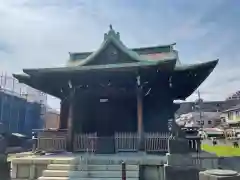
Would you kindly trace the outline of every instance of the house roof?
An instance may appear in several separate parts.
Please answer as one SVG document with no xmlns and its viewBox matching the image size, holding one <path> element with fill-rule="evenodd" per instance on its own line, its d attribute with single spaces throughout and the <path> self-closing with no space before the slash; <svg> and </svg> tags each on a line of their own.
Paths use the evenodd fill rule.
<svg viewBox="0 0 240 180">
<path fill-rule="evenodd" d="M 220 135 L 224 134 L 224 131 L 222 129 L 216 128 L 204 128 L 203 131 L 207 134 L 216 134 Z"/>
<path fill-rule="evenodd" d="M 238 104 L 230 108 L 223 111 L 222 110 L 223 113 L 226 112 L 236 111 L 237 109 L 237 111 L 240 110 L 240 104 Z"/>
<path fill-rule="evenodd" d="M 202 111 L 209 112 L 222 112 L 231 108 L 237 105 L 238 104 L 240 104 L 240 100 L 233 99 L 233 100 L 215 101 L 203 101 L 201 105 L 201 107 Z M 184 114 L 191 112 L 192 112 L 196 109 L 194 108 L 196 104 L 195 102 L 183 102 L 181 103 L 180 104 L 180 108 L 178 109 L 176 113 L 179 115 Z"/>
<path fill-rule="evenodd" d="M 240 123 L 240 120 L 227 120 L 226 123 L 229 124 L 236 124 Z"/>
</svg>

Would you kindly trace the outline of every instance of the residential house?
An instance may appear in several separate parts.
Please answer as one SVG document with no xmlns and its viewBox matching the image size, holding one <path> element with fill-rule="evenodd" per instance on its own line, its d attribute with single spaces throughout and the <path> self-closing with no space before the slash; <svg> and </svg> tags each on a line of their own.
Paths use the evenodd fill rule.
<svg viewBox="0 0 240 180">
<path fill-rule="evenodd" d="M 222 111 L 222 116 L 226 118 L 227 121 L 232 120 L 236 120 L 236 121 L 240 120 L 240 104 L 237 105 L 232 107 L 226 110 Z"/>
<path fill-rule="evenodd" d="M 224 101 L 203 101 L 201 104 L 201 111 L 208 112 L 222 112 L 223 110 L 230 109 L 230 108 L 239 104 L 240 104 L 240 99 L 228 99 Z M 183 102 L 181 103 L 180 104 L 180 108 L 177 110 L 176 115 L 179 116 L 182 114 L 186 114 L 191 112 L 195 112 L 199 110 L 196 110 L 196 103 L 194 102 Z"/>
<path fill-rule="evenodd" d="M 220 117 L 221 113 L 219 112 L 201 112 L 201 115 L 200 112 L 189 112 L 191 113 L 184 114 L 180 116 L 180 117 L 176 119 L 177 124 L 184 124 L 184 127 L 188 128 L 192 127 L 203 128 L 212 128 L 217 126 L 221 124 L 221 119 Z"/>
</svg>

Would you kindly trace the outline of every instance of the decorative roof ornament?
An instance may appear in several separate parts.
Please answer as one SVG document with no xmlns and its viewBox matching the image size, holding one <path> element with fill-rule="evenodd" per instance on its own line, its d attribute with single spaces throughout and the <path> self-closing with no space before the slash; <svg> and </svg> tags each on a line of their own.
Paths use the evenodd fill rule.
<svg viewBox="0 0 240 180">
<path fill-rule="evenodd" d="M 120 33 L 119 32 L 115 32 L 115 30 L 113 28 L 111 24 L 110 23 L 109 28 L 110 28 L 107 34 L 106 32 L 104 35 L 104 40 L 109 39 L 107 38 L 112 37 L 118 40 L 120 40 Z"/>
</svg>

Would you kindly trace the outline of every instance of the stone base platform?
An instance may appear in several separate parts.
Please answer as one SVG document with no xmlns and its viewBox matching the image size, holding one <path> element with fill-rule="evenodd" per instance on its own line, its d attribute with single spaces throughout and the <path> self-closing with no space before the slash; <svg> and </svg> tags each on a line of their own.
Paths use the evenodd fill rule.
<svg viewBox="0 0 240 180">
<path fill-rule="evenodd" d="M 91 154 L 61 153 L 56 154 L 51 154 L 39 156 L 29 156 L 25 157 L 15 158 L 11 160 L 11 180 L 33 180 L 37 179 L 43 175 L 43 171 L 47 170 L 48 167 L 54 164 L 66 164 L 70 165 L 83 164 L 85 165 L 90 164 L 104 164 L 108 165 L 115 164 L 121 164 L 123 160 L 127 165 L 129 164 L 133 165 L 158 166 L 163 166 L 166 162 L 166 155 L 148 155 L 144 153 L 127 153 L 109 154 L 99 155 Z"/>
<path fill-rule="evenodd" d="M 48 165 L 52 164 L 53 163 L 59 163 L 57 162 L 64 163 L 70 163 L 76 158 L 72 157 L 64 156 L 59 156 L 55 155 L 57 156 L 29 156 L 25 157 L 15 158 L 11 160 L 11 179 L 22 180 L 34 180 L 41 176 L 42 176 L 42 172 L 47 169 Z"/>
<path fill-rule="evenodd" d="M 239 180 L 240 178 L 240 174 L 238 172 L 230 170 L 214 169 L 209 170 L 203 171 L 199 173 L 199 180 Z"/>
</svg>

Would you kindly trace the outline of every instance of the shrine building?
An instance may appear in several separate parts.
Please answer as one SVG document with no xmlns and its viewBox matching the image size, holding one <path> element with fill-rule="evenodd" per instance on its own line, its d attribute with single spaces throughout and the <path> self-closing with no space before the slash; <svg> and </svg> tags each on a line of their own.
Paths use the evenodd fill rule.
<svg viewBox="0 0 240 180">
<path fill-rule="evenodd" d="M 120 38 L 120 33 L 114 31 L 111 25 L 110 30 L 104 34 L 104 39 L 100 46 L 96 51 L 92 52 L 69 53 L 70 57 L 66 67 L 23 69 L 24 74 L 14 74 L 13 76 L 21 82 L 50 95 L 57 97 L 61 100 L 60 121 L 59 131 L 66 131 L 67 151 L 74 151 L 75 134 L 88 134 L 97 133 L 96 137 L 102 139 L 97 142 L 103 146 L 112 144 L 112 152 L 114 144 L 113 140 L 105 140 L 110 139 L 118 132 L 131 133 L 135 133 L 139 135 L 140 139 L 144 139 L 144 133 L 161 133 L 169 131 L 169 120 L 174 119 L 174 115 L 179 106 L 172 101 L 177 100 L 184 100 L 194 92 L 213 70 L 219 61 L 216 60 L 195 64 L 182 64 L 179 60 L 178 53 L 174 48 L 174 44 L 136 48 L 127 48 Z"/>
</svg>

